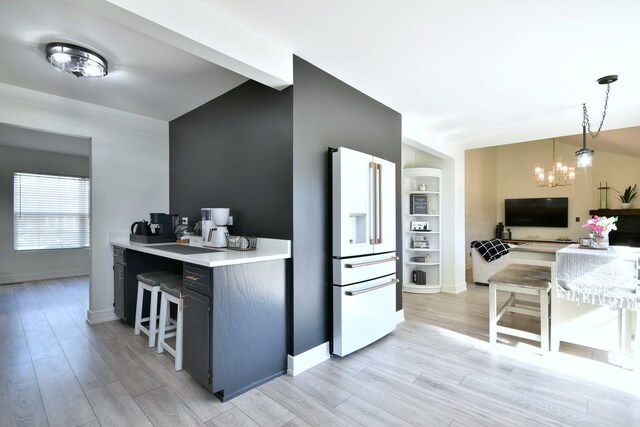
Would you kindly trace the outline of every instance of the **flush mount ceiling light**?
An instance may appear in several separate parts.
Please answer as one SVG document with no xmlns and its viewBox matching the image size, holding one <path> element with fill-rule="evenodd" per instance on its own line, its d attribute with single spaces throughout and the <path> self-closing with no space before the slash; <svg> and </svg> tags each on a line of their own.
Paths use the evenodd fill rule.
<svg viewBox="0 0 640 427">
<path fill-rule="evenodd" d="M 598 79 L 597 82 L 602 85 L 606 84 L 607 86 L 603 113 L 599 128 L 595 133 L 591 131 L 589 119 L 586 104 L 583 103 L 583 120 L 582 124 L 583 132 L 583 147 L 575 152 L 577 159 L 577 167 L 590 167 L 592 164 L 592 158 L 595 151 L 586 147 L 586 135 L 587 129 L 594 140 L 598 136 L 602 128 L 606 115 L 610 89 L 610 84 L 616 82 L 618 79 L 618 75 L 608 75 Z"/>
<path fill-rule="evenodd" d="M 105 58 L 98 54 L 86 48 L 68 43 L 55 42 L 47 44 L 45 50 L 47 60 L 55 67 L 65 72 L 71 73 L 77 77 L 83 77 L 87 78 L 98 77 L 102 77 L 108 75 L 108 64 Z"/>
</svg>

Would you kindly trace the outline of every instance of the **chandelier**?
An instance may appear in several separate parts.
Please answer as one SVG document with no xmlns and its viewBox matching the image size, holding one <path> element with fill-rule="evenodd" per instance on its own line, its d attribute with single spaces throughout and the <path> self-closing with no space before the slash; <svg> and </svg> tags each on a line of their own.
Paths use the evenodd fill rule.
<svg viewBox="0 0 640 427">
<path fill-rule="evenodd" d="M 538 163 L 534 170 L 534 174 L 536 181 L 538 187 L 552 187 L 572 185 L 575 180 L 575 168 L 569 166 L 560 158 L 556 158 L 555 149 L 555 138 L 553 138 L 552 146 L 553 146 L 551 167 L 545 174 L 545 169 L 541 167 Z"/>
<path fill-rule="evenodd" d="M 607 86 L 603 112 L 601 121 L 598 129 L 595 133 L 591 131 L 589 119 L 586 104 L 583 103 L 583 119 L 582 123 L 583 147 L 575 152 L 577 159 L 577 167 L 590 167 L 592 164 L 592 158 L 595 151 L 586 147 L 586 136 L 587 130 L 594 140 L 598 136 L 602 128 L 606 115 L 610 89 L 610 84 L 616 82 L 618 78 L 618 75 L 608 75 L 598 79 L 597 82 L 602 85 L 606 84 Z"/>
</svg>

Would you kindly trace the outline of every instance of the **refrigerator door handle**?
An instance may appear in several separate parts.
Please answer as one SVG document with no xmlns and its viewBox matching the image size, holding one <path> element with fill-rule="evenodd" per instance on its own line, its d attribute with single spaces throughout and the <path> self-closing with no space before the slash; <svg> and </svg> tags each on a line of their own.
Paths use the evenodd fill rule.
<svg viewBox="0 0 640 427">
<path fill-rule="evenodd" d="M 400 258 L 396 256 L 394 256 L 387 259 L 373 261 L 354 264 L 345 264 L 345 268 L 357 268 L 369 266 L 398 260 Z"/>
<path fill-rule="evenodd" d="M 374 162 L 370 162 L 371 182 L 372 187 L 370 191 L 371 197 L 373 198 L 372 209 L 372 223 L 371 230 L 372 237 L 370 240 L 370 244 L 374 245 L 377 244 L 377 237 L 378 215 L 377 188 L 377 164 Z"/>
<path fill-rule="evenodd" d="M 378 196 L 376 197 L 378 214 L 376 216 L 378 222 L 377 233 L 377 244 L 382 244 L 382 202 L 382 164 L 377 164 L 377 168 L 378 174 L 377 172 L 378 181 L 376 185 L 377 193 L 378 191 Z"/>
<path fill-rule="evenodd" d="M 399 282 L 399 279 L 394 279 L 389 282 L 368 288 L 363 289 L 355 291 L 347 291 L 346 290 L 345 295 L 350 296 L 355 296 L 366 293 L 370 292 L 393 285 Z"/>
</svg>

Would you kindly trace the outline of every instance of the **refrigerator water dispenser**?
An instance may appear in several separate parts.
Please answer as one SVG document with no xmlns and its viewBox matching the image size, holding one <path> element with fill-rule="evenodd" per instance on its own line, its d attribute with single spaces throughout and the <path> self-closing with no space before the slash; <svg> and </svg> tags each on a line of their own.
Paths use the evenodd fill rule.
<svg viewBox="0 0 640 427">
<path fill-rule="evenodd" d="M 367 233 L 366 226 L 366 214 L 362 213 L 350 213 L 349 216 L 351 220 L 351 233 L 350 244 L 361 244 L 366 243 L 366 237 Z"/>
</svg>

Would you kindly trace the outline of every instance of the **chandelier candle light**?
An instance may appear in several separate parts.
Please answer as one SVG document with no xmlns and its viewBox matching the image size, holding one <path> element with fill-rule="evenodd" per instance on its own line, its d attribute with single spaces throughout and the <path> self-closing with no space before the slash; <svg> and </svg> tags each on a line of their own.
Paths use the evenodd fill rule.
<svg viewBox="0 0 640 427">
<path fill-rule="evenodd" d="M 537 165 L 534 170 L 537 186 L 540 187 L 546 186 L 550 187 L 565 186 L 573 184 L 575 180 L 575 167 L 570 167 L 560 158 L 556 158 L 555 151 L 555 138 L 553 138 L 552 165 L 549 171 L 545 175 L 545 169 Z"/>
<path fill-rule="evenodd" d="M 609 238 L 608 236 L 610 231 L 617 230 L 615 223 L 618 219 L 618 217 L 600 217 L 595 215 L 582 226 L 590 231 L 591 245 L 592 248 L 601 249 L 607 249 L 609 245 Z"/>
</svg>

